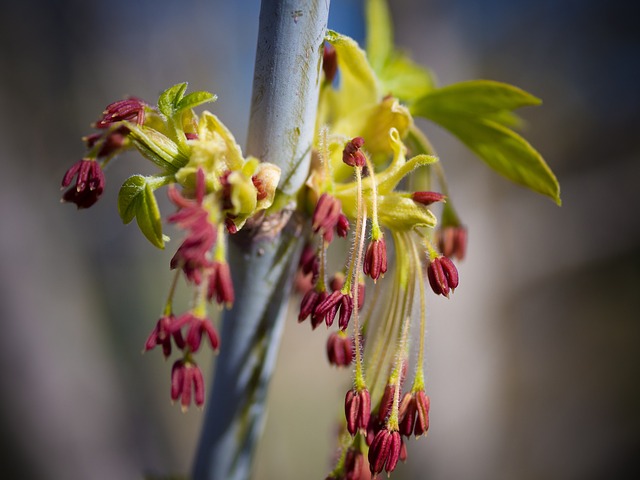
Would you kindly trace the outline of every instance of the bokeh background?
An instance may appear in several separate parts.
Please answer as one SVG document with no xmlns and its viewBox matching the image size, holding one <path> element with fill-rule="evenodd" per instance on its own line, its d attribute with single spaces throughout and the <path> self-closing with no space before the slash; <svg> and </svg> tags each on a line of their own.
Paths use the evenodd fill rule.
<svg viewBox="0 0 640 480">
<path fill-rule="evenodd" d="M 397 42 L 435 71 L 442 85 L 477 77 L 511 82 L 545 99 L 543 107 L 521 111 L 528 124 L 524 134 L 543 154 L 562 182 L 562 207 L 500 179 L 445 132 L 425 125 L 448 171 L 452 194 L 469 232 L 468 259 L 459 266 L 463 283 L 450 301 L 430 298 L 427 370 L 433 420 L 428 438 L 409 442 L 409 462 L 399 467 L 395 478 L 489 480 L 511 479 L 582 480 L 640 477 L 640 223 L 639 216 L 640 148 L 640 7 L 634 2 L 591 0 L 392 0 Z M 133 226 L 122 226 L 115 207 L 118 187 L 129 174 L 153 171 L 143 160 L 128 154 L 109 168 L 105 197 L 88 212 L 58 203 L 61 175 L 84 153 L 80 139 L 107 103 L 129 94 L 153 101 L 165 87 L 188 79 L 193 89 L 209 89 L 220 96 L 212 108 L 243 142 L 246 135 L 260 1 L 54 0 L 0 1 L 0 250 L 0 470 L 4 479 L 135 479 L 147 474 L 187 473 L 204 413 L 195 409 L 185 414 L 169 403 L 169 370 L 158 352 L 139 355 L 147 335 L 156 321 L 171 278 L 167 267 L 172 251 L 155 251 Z M 271 393 L 270 412 L 255 471 L 255 479 L 324 478 L 333 456 L 333 434 L 349 375 L 329 369 L 324 356 L 325 333 L 289 320 Z M 361 0 L 333 0 L 330 26 L 362 41 L 364 33 Z M 205 353 L 199 360 L 210 370 Z"/>
</svg>

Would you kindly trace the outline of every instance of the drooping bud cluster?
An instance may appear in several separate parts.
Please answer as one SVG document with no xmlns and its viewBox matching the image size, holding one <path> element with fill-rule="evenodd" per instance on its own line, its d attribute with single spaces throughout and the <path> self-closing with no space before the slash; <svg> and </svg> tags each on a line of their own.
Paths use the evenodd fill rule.
<svg viewBox="0 0 640 480">
<path fill-rule="evenodd" d="M 361 478 L 362 462 L 368 459 L 370 475 L 377 477 L 382 471 L 393 472 L 399 461 L 407 459 L 405 440 L 427 434 L 429 423 L 429 397 L 425 394 L 424 341 L 426 316 L 425 297 L 427 280 L 435 293 L 447 296 L 458 287 L 459 281 L 456 267 L 451 260 L 433 247 L 432 229 L 436 226 L 436 218 L 429 208 L 449 200 L 444 194 L 431 190 L 400 191 L 398 185 L 412 185 L 411 181 L 401 182 L 408 175 L 416 175 L 437 159 L 424 153 L 407 160 L 404 139 L 412 123 L 409 113 L 391 96 L 383 96 L 375 103 L 354 110 L 352 123 L 326 115 L 327 127 L 321 130 L 315 152 L 320 160 L 308 179 L 308 211 L 314 211 L 309 227 L 311 249 L 306 249 L 300 262 L 301 275 L 312 270 L 308 265 L 315 265 L 312 284 L 303 293 L 298 321 L 310 318 L 314 329 L 323 322 L 330 328 L 338 316 L 338 330 L 330 333 L 327 343 L 327 358 L 332 365 L 348 366 L 354 370 L 353 386 L 346 391 L 344 427 L 345 436 L 341 437 L 342 454 L 329 478 L 334 479 Z M 327 270 L 327 256 L 336 234 L 350 238 L 347 258 L 341 271 L 332 276 Z M 409 368 L 410 337 L 418 340 L 418 361 L 414 368 L 413 382 L 406 391 L 404 384 Z M 330 109 L 339 97 L 346 104 L 354 91 L 348 85 L 330 94 L 323 89 L 320 94 L 331 98 Z M 364 301 L 365 277 L 375 283 L 375 292 Z M 332 67 L 335 58 L 325 50 L 325 77 L 330 78 L 326 69 Z M 360 73 L 352 71 L 340 80 L 348 83 Z M 340 130 L 348 124 L 351 128 L 349 137 Z M 342 217 L 349 230 L 340 227 Z M 412 316 L 419 316 L 420 322 L 412 322 Z M 341 50 L 336 46 L 338 65 Z M 416 294 L 421 296 L 419 303 L 414 301 Z"/>
<path fill-rule="evenodd" d="M 182 356 L 174 362 L 171 375 L 171 400 L 179 400 L 185 411 L 193 401 L 197 406 L 203 406 L 205 395 L 203 376 L 193 356 L 201 349 L 204 337 L 212 350 L 217 350 L 220 343 L 218 332 L 207 315 L 208 303 L 214 303 L 231 308 L 235 298 L 231 270 L 226 258 L 227 235 L 242 229 L 247 219 L 272 205 L 280 174 L 279 168 L 252 158 L 244 159 L 232 135 L 215 116 L 205 111 L 199 118 L 191 109 L 197 105 L 215 100 L 215 96 L 206 92 L 198 92 L 185 96 L 186 84 L 179 84 L 165 91 L 160 97 L 157 110 L 135 97 L 111 103 L 94 126 L 99 131 L 85 138 L 88 154 L 67 171 L 62 182 L 63 189 L 69 187 L 62 200 L 76 203 L 79 208 L 87 208 L 94 204 L 103 192 L 105 182 L 102 167 L 125 149 L 134 146 L 143 156 L 163 169 L 158 175 L 147 177 L 136 175 L 129 178 L 120 189 L 118 208 L 123 221 L 129 224 L 135 217 L 143 234 L 156 246 L 164 248 L 161 221 L 154 190 L 168 184 L 168 197 L 178 210 L 166 220 L 186 234 L 169 263 L 176 274 L 164 311 L 145 343 L 144 352 L 160 346 L 167 359 L 176 348 Z M 173 309 L 173 299 L 179 277 L 183 278 L 193 294 L 192 307 L 177 317 Z"/>
</svg>

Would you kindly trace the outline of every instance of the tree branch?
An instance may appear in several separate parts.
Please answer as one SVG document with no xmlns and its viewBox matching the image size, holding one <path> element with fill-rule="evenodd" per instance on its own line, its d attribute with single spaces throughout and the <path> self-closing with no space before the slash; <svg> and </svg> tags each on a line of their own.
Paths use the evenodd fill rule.
<svg viewBox="0 0 640 480">
<path fill-rule="evenodd" d="M 293 225 L 281 231 L 279 225 L 289 219 L 285 210 L 262 224 L 261 236 L 242 231 L 232 237 L 229 250 L 236 297 L 233 309 L 226 312 L 223 318 L 220 353 L 217 360 L 212 391 L 208 404 L 192 475 L 194 480 L 243 480 L 249 478 L 256 444 L 263 429 L 267 388 L 273 372 L 294 271 L 294 253 L 299 250 L 299 236 Z M 308 173 L 318 97 L 323 43 L 329 8 L 329 0 L 262 0 L 247 153 L 282 167 L 282 175 L 279 188 L 283 195 L 292 195 L 301 187 Z"/>
</svg>

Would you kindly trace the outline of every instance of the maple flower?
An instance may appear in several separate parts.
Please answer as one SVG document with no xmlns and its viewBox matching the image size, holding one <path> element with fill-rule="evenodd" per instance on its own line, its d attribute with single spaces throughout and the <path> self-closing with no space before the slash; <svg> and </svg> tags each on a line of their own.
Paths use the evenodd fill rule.
<svg viewBox="0 0 640 480">
<path fill-rule="evenodd" d="M 161 316 L 145 343 L 145 351 L 148 351 L 154 348 L 158 345 L 162 345 L 163 353 L 166 359 L 170 356 L 172 347 L 171 338 L 179 349 L 184 349 L 185 343 L 180 330 L 175 328 L 176 320 L 175 316 L 172 314 Z"/>
<path fill-rule="evenodd" d="M 354 342 L 353 338 L 349 337 L 341 330 L 337 332 L 332 332 L 328 338 L 326 347 L 329 363 L 338 367 L 345 367 L 351 365 L 354 359 Z"/>
<path fill-rule="evenodd" d="M 125 120 L 130 121 L 134 121 L 139 125 L 144 125 L 146 104 L 141 100 L 134 97 L 114 102 L 107 106 L 100 120 L 96 122 L 95 127 L 102 129 L 107 128 L 113 124 Z"/>
<path fill-rule="evenodd" d="M 217 239 L 217 230 L 209 221 L 209 213 L 203 206 L 203 200 L 205 193 L 205 177 L 202 168 L 197 173 L 196 186 L 196 200 L 191 200 L 186 198 L 173 188 L 169 190 L 170 200 L 179 207 L 179 211 L 168 218 L 169 223 L 174 223 L 184 229 L 188 230 L 188 234 L 171 260 L 170 264 L 172 269 L 179 267 L 184 271 L 186 278 L 198 285 L 202 282 L 203 271 L 212 266 L 209 257 L 209 253 Z"/>
<path fill-rule="evenodd" d="M 369 421 L 371 410 L 371 401 L 369 391 L 365 388 L 361 390 L 351 389 L 347 392 L 345 399 L 345 414 L 348 432 L 353 436 L 359 430 L 366 431 Z"/>
<path fill-rule="evenodd" d="M 191 361 L 182 359 L 176 361 L 172 367 L 171 382 L 171 400 L 176 401 L 179 397 L 183 412 L 187 410 L 191 403 L 193 397 L 195 405 L 199 407 L 203 406 L 205 398 L 204 383 L 203 375 L 198 365 Z"/>
<path fill-rule="evenodd" d="M 63 189 L 70 186 L 75 176 L 76 178 L 76 184 L 64 193 L 62 200 L 66 202 L 71 202 L 76 204 L 78 209 L 91 207 L 99 198 L 103 193 L 105 182 L 105 177 L 100 165 L 96 160 L 90 159 L 82 159 L 68 169 L 63 178 L 61 185 Z"/>
<path fill-rule="evenodd" d="M 396 467 L 400 457 L 402 446 L 402 439 L 399 432 L 395 430 L 389 430 L 385 428 L 379 431 L 376 435 L 369 449 L 368 458 L 372 475 L 376 475 L 380 473 L 384 470 L 388 473 L 392 472 Z"/>
<path fill-rule="evenodd" d="M 432 289 L 436 294 L 441 294 L 448 298 L 450 290 L 452 292 L 458 287 L 459 281 L 458 272 L 454 264 L 448 257 L 442 256 L 438 256 L 431 259 L 427 270 L 429 282 Z"/>
<path fill-rule="evenodd" d="M 172 333 L 179 331 L 184 327 L 188 329 L 185 344 L 191 352 L 197 352 L 200 347 L 203 334 L 205 334 L 209 340 L 212 349 L 217 350 L 219 343 L 219 337 L 217 332 L 211 323 L 207 318 L 203 318 L 191 312 L 187 312 L 178 318 L 171 327 Z"/>
</svg>

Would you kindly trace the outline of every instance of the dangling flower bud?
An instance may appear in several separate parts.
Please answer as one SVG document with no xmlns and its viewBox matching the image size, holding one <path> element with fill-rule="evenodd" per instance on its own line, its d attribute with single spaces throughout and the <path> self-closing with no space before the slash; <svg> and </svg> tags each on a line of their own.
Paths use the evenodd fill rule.
<svg viewBox="0 0 640 480">
<path fill-rule="evenodd" d="M 375 282 L 387 272 L 387 253 L 386 244 L 383 237 L 378 240 L 372 240 L 369 244 L 365 256 L 363 264 L 363 271 L 365 275 L 369 275 Z"/>
<path fill-rule="evenodd" d="M 427 191 L 419 191 L 413 193 L 412 198 L 414 202 L 419 203 L 426 206 L 430 205 L 433 203 L 444 201 L 447 196 L 437 192 Z"/>
<path fill-rule="evenodd" d="M 345 367 L 350 366 L 354 359 L 354 341 L 352 337 L 348 337 L 342 330 L 337 332 L 332 332 L 327 340 L 327 356 L 330 364 L 339 367 Z"/>
<path fill-rule="evenodd" d="M 364 144 L 364 139 L 361 137 L 355 137 L 345 145 L 343 152 L 343 162 L 348 165 L 354 167 L 364 167 L 366 164 L 366 158 L 360 149 Z"/>
<path fill-rule="evenodd" d="M 369 391 L 366 388 L 359 391 L 352 389 L 347 392 L 345 399 L 345 414 L 347 426 L 347 429 L 353 437 L 359 429 L 366 431 L 370 416 L 371 403 Z"/>
<path fill-rule="evenodd" d="M 402 440 L 399 432 L 385 428 L 377 433 L 370 447 L 368 457 L 370 465 L 370 472 L 375 476 L 382 472 L 383 469 L 390 473 L 396 468 L 400 456 L 402 445 Z"/>
<path fill-rule="evenodd" d="M 430 285 L 434 293 L 443 295 L 448 298 L 450 291 L 454 291 L 457 288 L 459 281 L 458 273 L 456 267 L 448 257 L 440 256 L 431 260 L 427 272 Z"/>
<path fill-rule="evenodd" d="M 468 234 L 467 230 L 464 226 L 461 225 L 457 226 L 446 226 L 436 232 L 436 239 L 438 247 L 444 256 L 462 261 L 466 255 L 467 241 Z"/>
<path fill-rule="evenodd" d="M 69 188 L 64 194 L 62 200 L 65 202 L 71 202 L 76 204 L 78 209 L 91 207 L 95 203 L 103 193 L 105 182 L 105 177 L 100 165 L 97 161 L 90 159 L 82 159 L 74 164 L 65 174 L 62 181 L 62 189 L 71 185 L 73 178 L 77 176 L 75 187 Z"/>
</svg>

